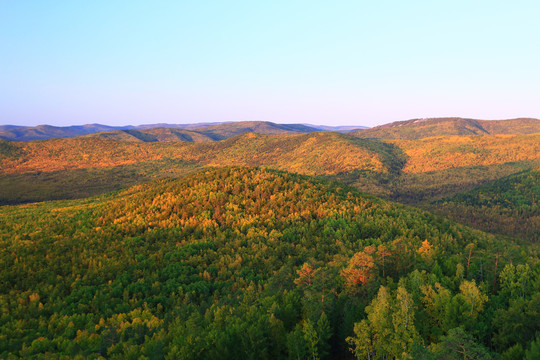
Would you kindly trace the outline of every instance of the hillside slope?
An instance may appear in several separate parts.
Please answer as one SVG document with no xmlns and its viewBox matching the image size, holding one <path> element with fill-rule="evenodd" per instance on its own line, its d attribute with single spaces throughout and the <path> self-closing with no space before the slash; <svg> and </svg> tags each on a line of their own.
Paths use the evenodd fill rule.
<svg viewBox="0 0 540 360">
<path fill-rule="evenodd" d="M 240 122 L 225 123 L 212 126 L 207 126 L 203 128 L 193 130 L 198 131 L 204 134 L 211 135 L 219 137 L 219 140 L 228 138 L 245 133 L 255 133 L 267 135 L 286 134 L 297 134 L 314 132 L 320 130 L 310 126 L 299 124 L 280 124 L 264 121 L 244 121 Z"/>
<path fill-rule="evenodd" d="M 152 129 L 138 130 L 120 130 L 109 132 L 100 132 L 82 136 L 82 138 L 93 138 L 119 141 L 146 142 L 175 141 L 190 142 L 203 142 L 219 140 L 219 136 L 213 135 L 210 132 L 209 135 L 196 131 L 176 129 L 172 128 L 150 128 Z"/>
<path fill-rule="evenodd" d="M 411 140 L 437 136 L 458 135 L 490 135 L 513 134 L 515 135 L 540 133 L 540 120 L 531 118 L 522 118 L 506 120 L 481 120 L 458 118 L 430 118 L 426 119 L 415 119 L 395 122 L 364 130 L 351 132 L 352 135 L 364 138 L 397 139 L 406 139 Z"/>
<path fill-rule="evenodd" d="M 387 151 L 392 147 L 376 141 L 358 139 L 349 135 L 327 132 L 317 132 L 303 135 L 261 135 L 250 133 L 237 136 L 223 141 L 202 143 L 171 142 L 155 142 L 151 143 L 82 138 L 68 139 L 54 139 L 38 142 L 2 142 L 11 155 L 0 155 L 0 174 L 16 174 L 40 171 L 50 171 L 123 165 L 169 158 L 213 166 L 233 165 L 265 166 L 307 174 L 331 174 L 358 169 L 367 169 L 384 173 L 396 162 Z"/>
<path fill-rule="evenodd" d="M 487 166 L 512 162 L 525 161 L 540 161 L 540 133 L 526 135 L 496 135 L 474 136 L 442 136 L 413 140 L 389 140 L 389 142 L 402 149 L 408 158 L 403 171 L 409 173 L 420 173 L 432 171 L 439 171 L 453 168 L 473 166 Z"/>
<path fill-rule="evenodd" d="M 499 354 L 516 344 L 526 349 L 539 329 L 540 315 L 529 309 L 526 318 L 509 316 L 522 308 L 537 309 L 538 269 L 524 263 L 526 258 L 516 245 L 422 212 L 366 196 L 349 189 L 297 175 L 267 170 L 243 168 L 212 169 L 177 180 L 160 180 L 94 199 L 0 208 L 0 259 L 5 266 L 0 275 L 0 343 L 0 356 L 87 358 L 109 357 L 207 359 L 248 358 L 252 356 L 277 359 L 315 357 L 325 359 L 350 357 L 355 338 L 366 339 L 359 330 L 366 327 L 374 329 L 368 339 L 372 341 L 385 333 L 386 356 L 436 357 L 452 348 L 443 337 L 459 327 L 470 345 L 483 350 L 490 343 Z M 529 270 L 525 291 L 518 293 L 498 274 L 516 270 L 510 262 Z M 406 309 L 407 327 L 400 322 Z M 510 300 L 520 298 L 519 305 L 509 305 Z M 375 304 L 382 304 L 382 311 L 376 312 Z M 420 345 L 427 343 L 438 344 L 429 348 Z M 528 260 L 534 265 L 532 252 Z"/>
<path fill-rule="evenodd" d="M 429 209 L 434 212 L 484 230 L 499 233 L 520 237 L 536 242 L 540 241 L 540 171 L 536 169 L 515 174 L 486 184 L 469 191 L 457 194 L 453 196 L 444 198 L 432 204 Z"/>
</svg>

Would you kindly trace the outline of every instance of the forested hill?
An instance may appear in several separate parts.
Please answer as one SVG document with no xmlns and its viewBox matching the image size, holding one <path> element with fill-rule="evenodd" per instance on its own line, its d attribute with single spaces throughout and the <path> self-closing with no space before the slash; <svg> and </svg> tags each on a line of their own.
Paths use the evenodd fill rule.
<svg viewBox="0 0 540 360">
<path fill-rule="evenodd" d="M 210 133 L 206 133 L 194 130 L 188 130 L 169 128 L 150 128 L 152 129 L 138 130 L 131 129 L 123 130 L 119 130 L 107 132 L 100 132 L 82 136 L 84 138 L 90 138 L 110 140 L 136 142 L 148 142 L 171 141 L 194 142 L 204 142 L 221 140 L 221 136 Z"/>
<path fill-rule="evenodd" d="M 124 142 L 99 139 L 54 139 L 38 142 L 0 142 L 0 173 L 13 174 L 41 171 L 53 171 L 97 167 L 117 166 L 155 160 L 170 158 L 211 166 L 232 165 L 265 166 L 306 174 L 331 174 L 358 169 L 366 169 L 382 172 L 401 166 L 399 156 L 394 156 L 394 146 L 374 140 L 359 139 L 349 135 L 330 132 L 318 132 L 306 134 L 273 136 L 248 133 L 218 142 L 194 143 L 172 143 L 168 142 L 150 143 Z"/>
<path fill-rule="evenodd" d="M 433 202 L 515 173 L 540 166 L 540 133 L 527 135 L 443 136 L 412 140 L 395 140 L 361 139 L 350 135 L 333 132 L 315 132 L 304 134 L 266 135 L 247 133 L 220 141 L 194 142 L 153 142 L 117 141 L 94 138 L 53 139 L 41 141 L 20 142 L 0 141 L 0 204 L 11 204 L 58 199 L 80 198 L 118 189 L 162 177 L 179 177 L 209 166 L 261 166 L 298 173 L 330 177 L 367 192 L 411 205 L 429 208 Z M 482 217 L 481 212 L 494 213 L 491 202 L 487 210 L 482 207 L 468 208 L 476 214 L 471 219 Z M 534 212 L 521 213 L 521 221 L 534 224 Z M 487 219 L 489 229 L 498 229 L 494 219 Z M 171 130 L 170 136 L 175 136 L 182 130 Z M 511 236 L 521 236 L 525 233 L 517 231 Z"/>
<path fill-rule="evenodd" d="M 540 120 L 531 118 L 521 118 L 506 120 L 480 120 L 460 118 L 429 118 L 425 119 L 415 119 L 395 122 L 364 130 L 351 132 L 353 135 L 364 138 L 397 139 L 418 139 L 436 136 L 455 135 L 472 135 L 529 134 L 540 133 Z"/>
<path fill-rule="evenodd" d="M 0 274 L 0 357 L 47 358 L 80 358 L 220 359 L 243 358 L 301 359 L 404 358 L 426 359 L 462 357 L 464 351 L 474 359 L 493 359 L 499 354 L 522 359 L 533 350 L 535 332 L 540 331 L 540 286 L 538 258 L 533 250 L 416 210 L 363 195 L 353 189 L 295 174 L 251 168 L 228 167 L 208 170 L 176 180 L 159 180 L 93 199 L 0 207 L 0 257 L 5 269 Z"/>
<path fill-rule="evenodd" d="M 473 189 L 435 202 L 429 206 L 430 210 L 469 225 L 488 231 L 506 234 L 512 236 L 517 236 L 537 242 L 540 240 L 540 169 L 533 169 L 508 176 Z"/>
</svg>

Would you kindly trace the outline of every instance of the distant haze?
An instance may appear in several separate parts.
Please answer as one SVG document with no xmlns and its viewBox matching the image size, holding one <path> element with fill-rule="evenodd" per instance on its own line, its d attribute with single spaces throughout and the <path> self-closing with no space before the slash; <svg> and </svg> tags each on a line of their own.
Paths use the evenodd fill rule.
<svg viewBox="0 0 540 360">
<path fill-rule="evenodd" d="M 505 119 L 521 117 L 540 117 L 540 47 L 536 46 L 540 32 L 540 3 L 535 1 L 396 1 L 374 2 L 349 0 L 336 2 L 291 1 L 279 0 L 270 2 L 244 1 L 112 2 L 108 1 L 78 2 L 41 0 L 0 2 L 0 124 L 33 126 L 43 124 L 60 126 L 96 123 L 118 126 L 162 123 L 175 124 L 238 121 L 268 121 L 285 124 L 374 126 L 395 121 L 417 118 L 455 116 L 480 119 Z"/>
</svg>

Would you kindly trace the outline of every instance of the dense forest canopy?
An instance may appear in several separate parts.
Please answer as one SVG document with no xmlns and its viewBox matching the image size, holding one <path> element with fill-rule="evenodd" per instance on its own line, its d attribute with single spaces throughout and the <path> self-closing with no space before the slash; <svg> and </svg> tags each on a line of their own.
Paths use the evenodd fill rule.
<svg viewBox="0 0 540 360">
<path fill-rule="evenodd" d="M 0 287 L 2 356 L 57 358 L 182 358 L 186 359 L 253 358 L 463 358 L 462 350 L 472 358 L 534 358 L 540 338 L 534 336 L 540 329 L 540 268 L 535 248 L 465 227 L 422 211 L 378 199 L 342 185 L 284 172 L 252 168 L 229 167 L 205 170 L 178 180 L 158 180 L 111 194 L 83 200 L 0 207 L 1 260 L 4 265 Z"/>
</svg>

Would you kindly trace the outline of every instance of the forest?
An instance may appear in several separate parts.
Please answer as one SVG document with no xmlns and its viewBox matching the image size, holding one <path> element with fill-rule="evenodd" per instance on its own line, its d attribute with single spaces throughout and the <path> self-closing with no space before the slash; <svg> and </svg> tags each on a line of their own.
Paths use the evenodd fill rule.
<svg viewBox="0 0 540 360">
<path fill-rule="evenodd" d="M 118 192 L 83 200 L 48 202 L 1 208 L 0 230 L 2 246 L 1 317 L 2 356 L 61 358 L 164 358 L 168 359 L 265 358 L 462 358 L 464 352 L 471 358 L 536 358 L 540 344 L 540 284 L 537 248 L 516 244 L 421 211 L 372 197 L 340 184 L 277 171 L 252 168 L 226 167 L 204 171 L 178 180 L 158 180 Z"/>
<path fill-rule="evenodd" d="M 22 142 L 0 140 L 0 358 L 50 359 L 540 359 L 540 266 L 539 257 L 540 192 L 539 133 L 508 134 L 499 126 L 466 122 L 467 129 L 484 129 L 481 135 L 442 133 L 433 137 L 409 138 L 392 133 L 392 138 L 366 138 L 331 132 L 296 134 L 239 134 L 223 140 L 197 143 L 177 141 L 140 142 L 111 140 L 99 136 Z"/>
</svg>

